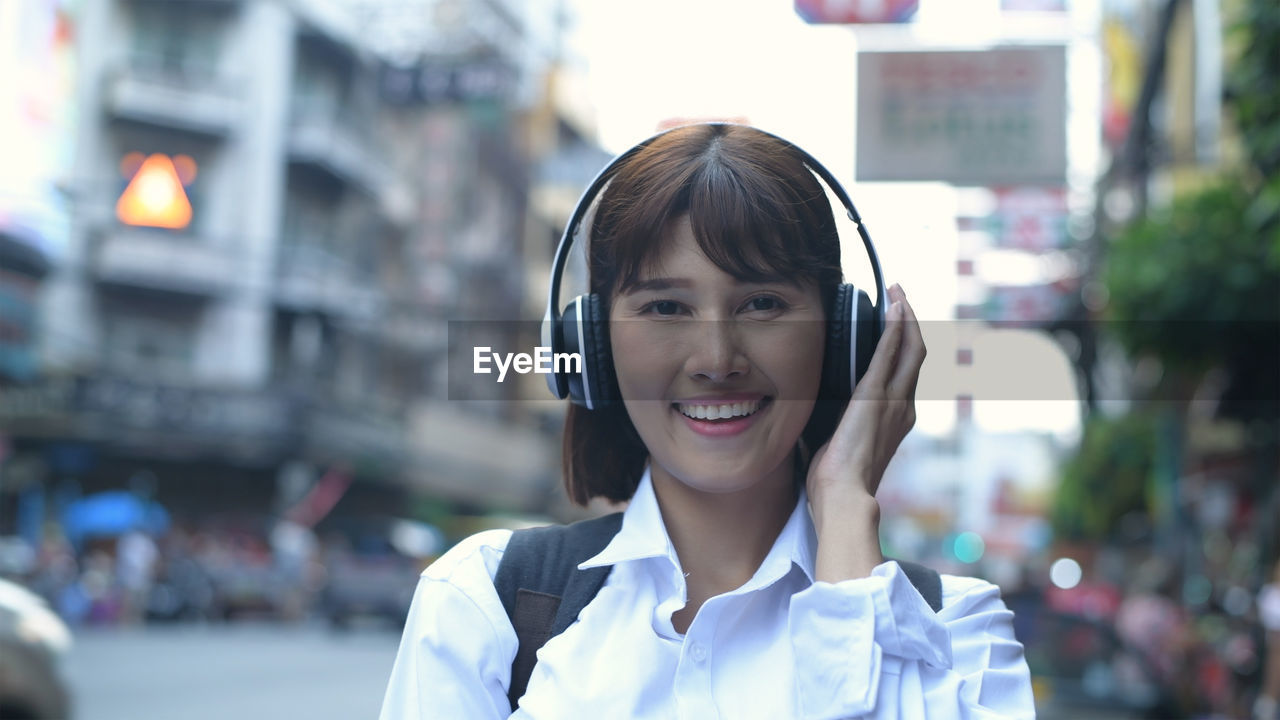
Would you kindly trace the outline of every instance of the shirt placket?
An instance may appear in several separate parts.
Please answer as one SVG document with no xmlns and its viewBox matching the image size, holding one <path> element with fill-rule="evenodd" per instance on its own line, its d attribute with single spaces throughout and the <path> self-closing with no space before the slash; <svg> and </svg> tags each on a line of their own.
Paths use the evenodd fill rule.
<svg viewBox="0 0 1280 720">
<path fill-rule="evenodd" d="M 712 598 L 702 606 L 687 631 L 682 644 L 680 659 L 676 669 L 675 690 L 678 717 L 682 720 L 705 720 L 720 717 L 713 693 L 712 665 L 715 651 L 714 640 L 723 598 Z"/>
</svg>

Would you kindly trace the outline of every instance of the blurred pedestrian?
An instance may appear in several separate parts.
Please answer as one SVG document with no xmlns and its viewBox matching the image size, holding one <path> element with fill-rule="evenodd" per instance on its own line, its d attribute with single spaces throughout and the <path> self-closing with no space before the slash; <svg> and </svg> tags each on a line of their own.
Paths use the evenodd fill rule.
<svg viewBox="0 0 1280 720">
<path fill-rule="evenodd" d="M 859 231 L 876 270 L 875 301 L 843 283 L 837 225 L 819 177 L 838 195 L 851 219 L 858 214 L 826 169 L 792 144 L 748 126 L 710 123 L 680 127 L 640 144 L 609 166 L 576 207 L 566 241 L 600 194 L 587 246 L 592 294 L 547 323 L 553 345 L 578 341 L 581 365 L 553 379 L 559 397 L 572 393 L 564 443 L 567 493 L 577 502 L 630 500 L 625 512 L 563 529 L 482 532 L 455 547 L 426 570 L 419 584 L 382 708 L 382 720 L 434 717 L 766 718 L 1031 718 L 1034 714 L 1029 671 L 998 588 L 981 579 L 939 575 L 880 555 L 877 491 L 886 467 L 915 421 L 914 394 L 926 350 L 918 323 L 901 287 L 885 288 L 865 228 Z M 557 252 L 552 299 L 568 252 L 568 242 Z M 563 568 L 567 584 L 537 582 Z"/>
<path fill-rule="evenodd" d="M 153 539 L 143 531 L 135 529 L 125 533 L 119 538 L 117 548 L 117 575 L 122 594 L 121 620 L 127 624 L 136 624 L 144 620 L 150 592 L 154 581 L 159 558 L 159 551 Z"/>
<path fill-rule="evenodd" d="M 1167 562 L 1158 557 L 1153 557 L 1141 564 L 1135 573 L 1124 598 L 1116 615 L 1115 624 L 1117 632 L 1124 640 L 1141 653 L 1156 675 L 1155 679 L 1164 688 L 1179 692 L 1190 638 L 1189 619 L 1181 605 L 1172 599 L 1175 576 Z"/>
<path fill-rule="evenodd" d="M 1259 619 L 1266 632 L 1266 652 L 1263 673 L 1263 680 L 1259 695 L 1254 706 L 1254 720 L 1280 720 L 1280 561 L 1276 562 L 1271 581 L 1262 588 L 1258 597 L 1258 607 Z"/>
</svg>

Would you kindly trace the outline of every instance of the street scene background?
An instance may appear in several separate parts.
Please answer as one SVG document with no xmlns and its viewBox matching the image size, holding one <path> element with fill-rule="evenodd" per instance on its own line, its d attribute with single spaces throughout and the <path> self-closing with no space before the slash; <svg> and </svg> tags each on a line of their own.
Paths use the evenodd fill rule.
<svg viewBox="0 0 1280 720">
<path fill-rule="evenodd" d="M 450 375 L 472 363 L 471 348 L 449 341 L 454 323 L 496 348 L 533 348 L 554 251 L 580 193 L 614 155 L 663 128 L 706 119 L 749 123 L 792 140 L 824 163 L 850 192 L 875 241 L 888 283 L 901 282 L 919 316 L 929 351 L 918 389 L 918 419 L 878 492 L 885 554 L 998 583 L 1026 647 L 1040 718 L 1275 718 L 1280 676 L 1280 85 L 1280 8 L 1269 0 L 662 0 L 626 4 L 541 0 L 0 0 L 0 718 L 373 717 L 378 711 L 418 573 L 453 544 L 479 530 L 572 521 L 614 509 L 572 507 L 561 488 L 560 434 L 564 411 L 535 373 L 454 388 Z M 865 288 L 872 276 L 851 222 L 840 227 L 847 278 Z M 564 298 L 586 288 L 581 256 L 570 261 Z"/>
</svg>

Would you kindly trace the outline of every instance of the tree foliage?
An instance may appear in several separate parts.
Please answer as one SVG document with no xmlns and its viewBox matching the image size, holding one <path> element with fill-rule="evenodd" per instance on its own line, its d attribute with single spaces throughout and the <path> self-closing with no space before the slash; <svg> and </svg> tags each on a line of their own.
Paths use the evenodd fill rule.
<svg viewBox="0 0 1280 720">
<path fill-rule="evenodd" d="M 1274 398 L 1280 395 L 1280 211 L 1280 81 L 1280 4 L 1273 0 L 1243 0 L 1231 31 L 1237 52 L 1226 69 L 1227 110 L 1239 131 L 1245 157 L 1242 166 L 1224 168 L 1218 177 L 1138 221 L 1109 240 L 1103 277 L 1110 296 L 1105 327 L 1134 356 L 1153 355 L 1179 376 L 1193 378 L 1213 366 L 1226 370 L 1230 382 L 1219 412 L 1242 419 L 1274 422 L 1280 410 Z M 1158 444 L 1155 422 L 1140 412 L 1116 419 L 1093 417 L 1087 423 L 1080 448 L 1064 467 L 1052 514 L 1055 533 L 1064 538 L 1103 540 L 1125 513 L 1148 510 Z"/>
<path fill-rule="evenodd" d="M 1120 518 L 1131 512 L 1149 513 L 1148 491 L 1153 473 L 1156 451 L 1156 424 L 1146 415 L 1133 414 L 1117 418 L 1094 416 L 1086 424 L 1081 444 L 1075 456 L 1064 466 L 1053 504 L 1052 520 L 1055 536 L 1070 540 L 1105 541 L 1118 525 Z"/>
<path fill-rule="evenodd" d="M 1133 355 L 1153 354 L 1174 367 L 1200 371 L 1252 346 L 1261 323 L 1280 320 L 1280 263 L 1268 255 L 1277 238 L 1274 228 L 1269 239 L 1245 220 L 1255 200 L 1240 179 L 1228 178 L 1181 198 L 1120 234 L 1109 250 L 1105 280 L 1110 293 L 1108 326 Z"/>
<path fill-rule="evenodd" d="M 1280 361 L 1280 84 L 1273 79 L 1280 76 L 1280 4 L 1272 0 L 1246 0 L 1234 29 L 1240 51 L 1227 70 L 1228 108 L 1239 129 L 1246 154 L 1244 166 L 1225 169 L 1217 179 L 1133 224 L 1111 240 L 1104 279 L 1111 295 L 1107 327 L 1132 355 L 1155 355 L 1168 367 L 1195 374 L 1216 365 L 1227 370 L 1234 388 L 1228 392 L 1247 401 L 1235 409 L 1241 417 L 1274 416 Z M 1248 399 L 1248 394 L 1264 399 L 1261 405 Z"/>
<path fill-rule="evenodd" d="M 1250 0 L 1243 4 L 1240 17 L 1233 29 L 1241 43 L 1241 50 L 1227 78 L 1227 88 L 1236 120 L 1249 158 L 1264 178 L 1273 182 L 1280 173 L 1280 84 L 1275 81 L 1280 68 L 1280 5 L 1272 0 Z"/>
</svg>

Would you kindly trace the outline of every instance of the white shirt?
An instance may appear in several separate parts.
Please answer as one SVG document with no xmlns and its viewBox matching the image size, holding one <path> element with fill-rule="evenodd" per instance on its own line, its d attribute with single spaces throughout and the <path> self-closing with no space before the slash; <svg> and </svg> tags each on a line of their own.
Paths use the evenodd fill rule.
<svg viewBox="0 0 1280 720">
<path fill-rule="evenodd" d="M 973 578 L 942 575 L 943 607 L 936 615 L 893 561 L 882 564 L 868 577 L 836 583 L 813 582 L 816 534 L 803 496 L 755 575 L 741 588 L 706 600 L 683 636 L 674 630 L 670 616 L 687 602 L 684 576 L 662 520 L 650 478 L 646 472 L 612 542 L 579 568 L 614 565 L 604 585 L 571 626 L 543 646 L 516 714 L 512 714 L 506 694 L 518 640 L 492 583 L 511 531 L 482 532 L 458 544 L 423 572 L 411 607 L 382 708 L 381 720 L 440 718 L 476 720 L 511 718 L 546 720 L 820 718 L 1033 718 L 1034 708 L 1028 667 L 1012 629 L 1012 616 L 992 584 Z"/>
</svg>

